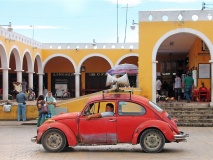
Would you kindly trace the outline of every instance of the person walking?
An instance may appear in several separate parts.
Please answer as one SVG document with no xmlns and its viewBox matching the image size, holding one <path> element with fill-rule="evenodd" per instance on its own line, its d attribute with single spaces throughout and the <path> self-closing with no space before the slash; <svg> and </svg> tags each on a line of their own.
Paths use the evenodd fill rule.
<svg viewBox="0 0 213 160">
<path fill-rule="evenodd" d="M 45 96 L 41 95 L 37 98 L 37 103 L 36 103 L 38 110 L 38 116 L 37 127 L 38 127 L 42 124 L 44 123 L 45 119 L 46 115 L 47 117 L 48 112 L 43 112 L 42 109 L 43 108 L 45 104 L 44 97 Z"/>
<path fill-rule="evenodd" d="M 159 78 L 157 78 L 156 81 L 156 90 L 159 96 L 160 94 L 161 96 L 161 86 L 162 84 Z"/>
<path fill-rule="evenodd" d="M 181 92 L 181 80 L 177 72 L 175 79 L 174 88 L 175 95 L 175 99 L 177 102 L 180 98 Z"/>
<path fill-rule="evenodd" d="M 47 96 L 45 98 L 46 105 L 48 105 L 48 113 L 52 114 L 49 116 L 51 117 L 56 115 L 55 106 L 56 108 L 56 99 L 52 96 L 52 92 L 50 90 L 47 94 Z"/>
<path fill-rule="evenodd" d="M 24 94 L 22 90 L 21 92 L 19 92 L 16 96 L 16 100 L 18 104 L 18 121 L 20 121 L 21 120 L 21 116 L 22 116 L 22 120 L 24 121 L 26 121 L 26 102 L 25 102 L 27 99 L 26 94 L 25 96 L 25 92 Z"/>
<path fill-rule="evenodd" d="M 188 72 L 187 75 L 188 76 L 184 78 L 184 93 L 188 104 L 189 103 L 190 103 L 192 89 L 194 88 L 194 80 L 191 76 L 191 72 Z"/>
</svg>

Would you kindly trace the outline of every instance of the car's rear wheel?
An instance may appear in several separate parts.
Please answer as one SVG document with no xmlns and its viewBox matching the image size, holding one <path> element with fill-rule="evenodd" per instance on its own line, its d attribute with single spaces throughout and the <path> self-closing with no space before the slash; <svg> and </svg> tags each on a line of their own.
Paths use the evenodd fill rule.
<svg viewBox="0 0 213 160">
<path fill-rule="evenodd" d="M 50 152 L 59 152 L 63 150 L 66 146 L 66 138 L 63 132 L 57 129 L 51 129 L 47 131 L 46 131 L 42 137 L 41 142 L 45 150 L 49 151 Z"/>
<path fill-rule="evenodd" d="M 150 152 L 154 153 L 159 152 L 164 148 L 165 142 L 165 138 L 161 131 L 160 131 L 156 129 L 149 129 L 142 133 L 142 134 L 140 138 L 140 144 L 143 150 L 146 152 L 150 153 Z"/>
</svg>

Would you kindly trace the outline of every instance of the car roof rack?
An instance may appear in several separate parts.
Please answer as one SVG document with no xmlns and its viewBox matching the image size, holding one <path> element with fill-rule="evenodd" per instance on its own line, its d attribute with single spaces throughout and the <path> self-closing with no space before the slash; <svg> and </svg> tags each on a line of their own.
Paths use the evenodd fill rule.
<svg viewBox="0 0 213 160">
<path fill-rule="evenodd" d="M 111 90 L 113 89 L 109 89 L 107 90 L 103 90 L 102 93 L 102 98 L 105 99 L 105 96 L 104 95 L 108 93 L 115 93 L 115 96 L 119 94 L 120 93 L 129 93 L 130 98 L 128 99 L 131 99 L 132 98 L 133 90 L 123 90 L 119 89 Z"/>
</svg>

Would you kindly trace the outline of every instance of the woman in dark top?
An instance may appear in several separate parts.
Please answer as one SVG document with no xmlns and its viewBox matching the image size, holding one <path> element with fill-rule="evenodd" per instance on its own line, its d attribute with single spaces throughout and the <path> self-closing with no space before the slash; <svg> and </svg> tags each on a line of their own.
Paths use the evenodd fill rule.
<svg viewBox="0 0 213 160">
<path fill-rule="evenodd" d="M 42 124 L 43 124 L 45 120 L 45 116 L 46 117 L 48 113 L 44 113 L 42 110 L 42 108 L 43 108 L 45 104 L 44 97 L 43 95 L 40 95 L 37 100 L 37 103 L 36 103 L 38 110 L 38 116 L 37 127 L 38 127 Z"/>
</svg>

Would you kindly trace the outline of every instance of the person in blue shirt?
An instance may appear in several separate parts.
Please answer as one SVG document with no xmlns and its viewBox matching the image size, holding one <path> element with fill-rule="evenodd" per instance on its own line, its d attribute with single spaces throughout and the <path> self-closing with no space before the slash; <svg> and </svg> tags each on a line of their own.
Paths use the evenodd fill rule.
<svg viewBox="0 0 213 160">
<path fill-rule="evenodd" d="M 111 103 L 107 103 L 106 106 L 106 112 L 98 113 L 87 116 L 86 119 L 89 120 L 92 118 L 99 118 L 111 116 L 114 116 L 114 105 Z"/>
<path fill-rule="evenodd" d="M 20 121 L 21 120 L 21 116 L 22 116 L 22 120 L 24 121 L 26 121 L 26 102 L 25 102 L 27 99 L 26 94 L 25 96 L 25 92 L 24 94 L 22 90 L 21 92 L 19 92 L 16 96 L 16 100 L 18 104 L 18 121 Z"/>
<path fill-rule="evenodd" d="M 190 104 L 191 94 L 191 93 L 194 87 L 194 80 L 191 76 L 191 72 L 188 72 L 187 75 L 188 76 L 184 78 L 184 93 L 188 104 L 189 102 Z"/>
</svg>

